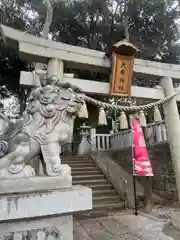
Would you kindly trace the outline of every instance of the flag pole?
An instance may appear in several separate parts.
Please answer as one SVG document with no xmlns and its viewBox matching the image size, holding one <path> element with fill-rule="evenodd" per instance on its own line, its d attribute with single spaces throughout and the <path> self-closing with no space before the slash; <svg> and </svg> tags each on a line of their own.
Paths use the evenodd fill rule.
<svg viewBox="0 0 180 240">
<path fill-rule="evenodd" d="M 132 158 L 132 164 L 133 170 L 132 168 L 133 178 L 133 182 L 134 198 L 134 215 L 137 216 L 138 214 L 137 201 L 136 182 L 136 178 L 134 170 L 135 170 L 134 167 L 134 144 L 133 129 L 133 117 L 134 116 L 130 117 L 130 121 L 131 135 L 131 139 L 132 145 L 131 143 Z"/>
</svg>

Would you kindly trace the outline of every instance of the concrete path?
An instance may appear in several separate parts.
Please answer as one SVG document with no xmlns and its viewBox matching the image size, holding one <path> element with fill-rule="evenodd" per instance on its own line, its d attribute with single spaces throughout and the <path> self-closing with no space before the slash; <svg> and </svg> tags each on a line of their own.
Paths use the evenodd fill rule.
<svg viewBox="0 0 180 240">
<path fill-rule="evenodd" d="M 131 214 L 125 213 L 120 216 L 112 217 L 102 218 L 74 221 L 74 240 L 133 240 L 180 240 L 180 232 L 176 231 L 169 223 L 169 221 L 165 219 L 151 218 L 144 216 L 138 215 L 140 216 L 135 216 Z"/>
</svg>

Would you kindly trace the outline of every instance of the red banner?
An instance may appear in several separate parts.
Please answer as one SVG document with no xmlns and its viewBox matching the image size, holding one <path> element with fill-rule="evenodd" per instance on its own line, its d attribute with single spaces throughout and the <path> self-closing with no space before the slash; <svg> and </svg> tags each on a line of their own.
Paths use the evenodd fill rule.
<svg viewBox="0 0 180 240">
<path fill-rule="evenodd" d="M 152 169 L 151 164 L 146 146 L 143 132 L 142 128 L 137 120 L 133 120 L 133 136 L 134 150 L 133 169 L 133 174 L 137 176 L 153 176 L 153 172 Z"/>
</svg>

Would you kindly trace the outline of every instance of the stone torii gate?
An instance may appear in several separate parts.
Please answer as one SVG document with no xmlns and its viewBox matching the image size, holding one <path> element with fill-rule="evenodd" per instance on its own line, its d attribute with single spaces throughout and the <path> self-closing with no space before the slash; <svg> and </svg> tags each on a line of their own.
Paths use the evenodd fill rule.
<svg viewBox="0 0 180 240">
<path fill-rule="evenodd" d="M 64 73 L 64 66 L 76 69 L 85 69 L 98 72 L 107 72 L 111 65 L 110 60 L 104 56 L 103 52 L 91 50 L 84 48 L 69 45 L 55 42 L 43 39 L 30 35 L 21 32 L 5 26 L 2 26 L 8 44 L 12 45 L 18 48 L 20 58 L 27 60 L 32 60 L 36 62 L 47 63 L 47 71 L 48 75 L 57 75 L 60 80 L 77 86 L 82 89 L 86 94 L 109 95 L 110 85 L 109 83 L 78 79 Z M 163 99 L 167 96 L 171 96 L 176 90 L 173 86 L 173 78 L 180 82 L 180 65 L 167 64 L 163 63 L 149 61 L 145 60 L 135 59 L 134 70 L 135 75 L 143 74 L 145 78 L 151 78 L 155 77 L 159 79 L 161 87 L 155 88 L 151 88 L 132 86 L 131 89 L 132 97 L 155 100 Z M 163 105 L 165 118 L 168 135 L 168 139 L 170 147 L 173 165 L 176 179 L 178 196 L 180 202 L 180 123 L 177 105 L 177 101 L 180 102 L 180 94 Z M 20 79 L 20 85 L 28 87 L 39 86 L 39 76 L 34 72 L 21 72 Z"/>
</svg>

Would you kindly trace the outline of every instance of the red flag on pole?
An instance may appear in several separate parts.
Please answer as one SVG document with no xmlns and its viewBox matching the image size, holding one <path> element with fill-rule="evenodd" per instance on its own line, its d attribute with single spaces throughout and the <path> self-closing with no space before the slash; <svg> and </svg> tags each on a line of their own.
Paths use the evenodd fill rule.
<svg viewBox="0 0 180 240">
<path fill-rule="evenodd" d="M 153 176 L 153 173 L 151 164 L 146 146 L 143 132 L 142 128 L 137 120 L 133 120 L 133 132 L 132 130 L 133 136 L 134 153 L 133 166 L 133 174 L 136 176 Z"/>
</svg>

